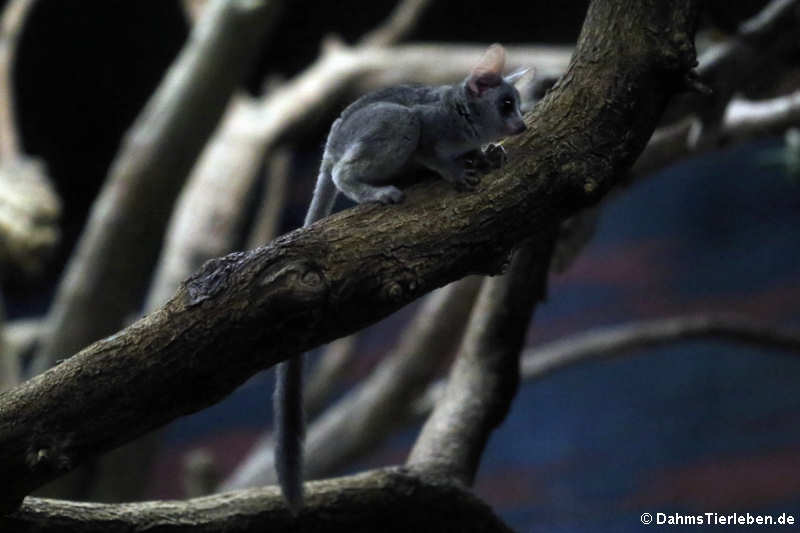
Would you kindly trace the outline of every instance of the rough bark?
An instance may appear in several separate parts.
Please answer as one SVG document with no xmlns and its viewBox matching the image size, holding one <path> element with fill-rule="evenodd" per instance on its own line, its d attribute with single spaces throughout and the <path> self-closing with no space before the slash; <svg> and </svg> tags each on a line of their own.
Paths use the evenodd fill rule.
<svg viewBox="0 0 800 533">
<path fill-rule="evenodd" d="M 692 43 L 697 9 L 693 0 L 597 0 L 591 4 L 574 57 L 564 76 L 526 118 L 530 130 L 505 144 L 511 162 L 505 169 L 485 177 L 475 192 L 458 192 L 439 180 L 409 189 L 405 203 L 392 206 L 362 205 L 276 239 L 269 246 L 211 261 L 184 283 L 169 303 L 120 332 L 93 344 L 51 370 L 0 396 L 0 477 L 9 484 L 2 498 L 3 508 L 12 510 L 29 491 L 92 457 L 180 416 L 213 404 L 259 370 L 372 323 L 431 290 L 471 273 L 495 273 L 513 248 L 526 238 L 543 239 L 551 225 L 598 199 L 620 179 L 647 142 L 669 98 L 696 62 Z"/>
</svg>

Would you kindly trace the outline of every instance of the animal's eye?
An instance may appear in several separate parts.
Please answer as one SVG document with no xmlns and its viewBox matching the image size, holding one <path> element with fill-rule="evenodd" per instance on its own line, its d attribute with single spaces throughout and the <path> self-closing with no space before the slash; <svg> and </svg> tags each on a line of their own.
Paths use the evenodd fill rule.
<svg viewBox="0 0 800 533">
<path fill-rule="evenodd" d="M 511 114 L 514 110 L 514 104 L 512 98 L 505 98 L 501 103 L 500 109 L 502 114 L 507 115 Z"/>
</svg>

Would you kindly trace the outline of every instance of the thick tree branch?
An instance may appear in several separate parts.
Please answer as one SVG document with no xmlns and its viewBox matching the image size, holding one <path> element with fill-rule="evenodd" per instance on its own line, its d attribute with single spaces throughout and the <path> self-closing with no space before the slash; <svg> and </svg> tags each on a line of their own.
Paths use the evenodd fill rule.
<svg viewBox="0 0 800 533">
<path fill-rule="evenodd" d="M 551 255 L 557 232 L 554 226 L 550 237 L 523 246 L 516 252 L 509 272 L 502 276 L 486 279 L 477 302 L 473 310 L 459 354 L 450 373 L 446 391 L 426 423 L 411 452 L 407 464 L 444 473 L 467 485 L 472 485 L 485 446 L 491 433 L 505 418 L 518 387 L 520 353 L 536 305 L 545 295 Z"/>
<path fill-rule="evenodd" d="M 295 518 L 285 507 L 277 488 L 252 489 L 181 501 L 162 501 L 125 504 L 89 504 L 37 498 L 28 498 L 16 514 L 0 519 L 0 529 L 17 533 L 60 533 L 69 532 L 92 533 L 178 532 L 195 533 L 278 531 L 325 533 L 374 533 L 440 532 L 477 533 L 511 533 L 510 529 L 497 518 L 489 507 L 468 491 L 444 476 L 400 468 L 389 468 L 338 479 L 308 483 L 304 510 Z"/>
<path fill-rule="evenodd" d="M 362 205 L 276 239 L 269 246 L 211 261 L 185 282 L 166 305 L 113 336 L 101 340 L 47 372 L 0 395 L 0 476 L 9 484 L 2 498 L 4 509 L 14 508 L 29 491 L 90 458 L 178 417 L 218 401 L 258 370 L 373 323 L 431 290 L 473 272 L 494 273 L 514 246 L 526 238 L 542 239 L 553 224 L 598 199 L 614 185 L 644 147 L 672 93 L 695 62 L 692 40 L 697 10 L 693 0 L 597 0 L 591 4 L 574 57 L 566 74 L 526 118 L 530 130 L 505 144 L 511 161 L 504 170 L 487 176 L 475 192 L 458 192 L 439 180 L 412 188 L 403 204 L 391 206 Z"/>
</svg>

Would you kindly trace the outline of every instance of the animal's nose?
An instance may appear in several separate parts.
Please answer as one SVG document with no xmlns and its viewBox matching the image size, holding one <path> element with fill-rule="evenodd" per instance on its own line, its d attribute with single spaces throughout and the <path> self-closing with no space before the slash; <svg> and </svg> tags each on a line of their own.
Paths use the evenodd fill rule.
<svg viewBox="0 0 800 533">
<path fill-rule="evenodd" d="M 525 131 L 526 131 L 527 128 L 524 122 L 520 122 L 518 126 L 516 128 L 514 132 L 514 134 L 519 134 Z"/>
</svg>

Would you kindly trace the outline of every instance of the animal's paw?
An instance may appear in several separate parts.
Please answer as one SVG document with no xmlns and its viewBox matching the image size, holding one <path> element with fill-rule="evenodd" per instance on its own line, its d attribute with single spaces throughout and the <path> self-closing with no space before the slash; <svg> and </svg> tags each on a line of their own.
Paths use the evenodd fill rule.
<svg viewBox="0 0 800 533">
<path fill-rule="evenodd" d="M 376 200 L 382 204 L 394 204 L 402 202 L 405 198 L 405 194 L 401 190 L 396 187 L 392 186 L 386 186 L 388 187 L 383 187 L 377 192 L 376 196 Z"/>
<path fill-rule="evenodd" d="M 471 163 L 471 160 L 464 160 L 464 166 L 459 174 L 450 180 L 456 189 L 461 191 L 468 190 L 472 190 L 479 184 L 482 173 L 478 167 Z"/>
<path fill-rule="evenodd" d="M 501 145 L 489 144 L 483 152 L 483 155 L 491 169 L 501 169 L 507 162 L 507 153 Z"/>
</svg>

